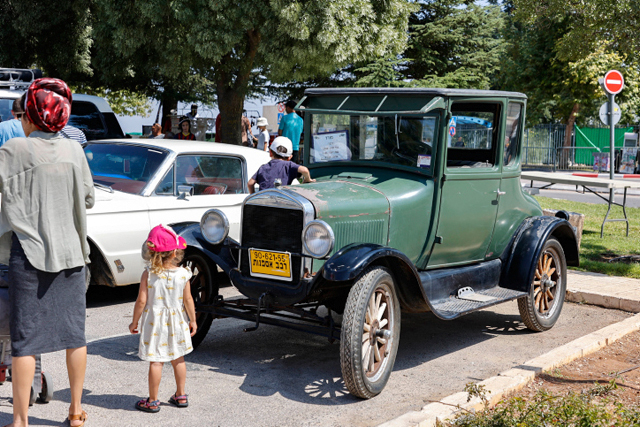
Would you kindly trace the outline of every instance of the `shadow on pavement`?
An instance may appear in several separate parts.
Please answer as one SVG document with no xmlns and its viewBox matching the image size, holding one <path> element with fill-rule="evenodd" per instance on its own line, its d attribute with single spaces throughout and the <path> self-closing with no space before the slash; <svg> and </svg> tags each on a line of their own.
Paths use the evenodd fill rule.
<svg viewBox="0 0 640 427">
<path fill-rule="evenodd" d="M 343 382 L 340 366 L 340 347 L 338 341 L 331 345 L 326 338 L 266 325 L 254 332 L 244 333 L 242 329 L 252 323 L 236 319 L 216 319 L 213 323 L 208 336 L 197 350 L 185 357 L 189 371 L 205 371 L 243 378 L 240 390 L 250 395 L 263 397 L 278 394 L 295 401 L 316 405 L 345 405 L 363 401 L 350 395 Z M 520 321 L 519 316 L 480 311 L 454 321 L 442 321 L 430 313 L 418 314 L 403 314 L 400 345 L 394 371 L 403 371 L 485 341 L 499 335 L 526 335 L 530 333 Z M 137 357 L 138 335 L 109 338 L 88 345 L 89 354 L 125 362 L 143 363 Z"/>
</svg>

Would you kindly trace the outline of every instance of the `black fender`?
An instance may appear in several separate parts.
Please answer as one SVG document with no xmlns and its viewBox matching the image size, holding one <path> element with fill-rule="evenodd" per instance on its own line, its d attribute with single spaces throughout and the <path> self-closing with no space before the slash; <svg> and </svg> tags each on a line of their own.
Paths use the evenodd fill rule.
<svg viewBox="0 0 640 427">
<path fill-rule="evenodd" d="M 228 275 L 232 269 L 237 268 L 237 254 L 234 254 L 232 248 L 240 245 L 232 239 L 228 237 L 222 244 L 214 245 L 205 240 L 201 233 L 200 227 L 200 223 L 194 223 L 181 229 L 178 235 L 184 238 L 187 244 L 187 248 L 195 249 L 201 252 L 222 269 Z"/>
<path fill-rule="evenodd" d="M 322 269 L 323 278 L 328 281 L 344 282 L 357 280 L 368 266 L 377 265 L 384 266 L 390 269 L 394 276 L 399 297 L 403 310 L 413 312 L 425 312 L 428 305 L 421 285 L 421 281 L 415 266 L 408 257 L 397 249 L 369 243 L 357 243 L 345 246 L 327 260 Z"/>
<path fill-rule="evenodd" d="M 559 217 L 541 216 L 526 218 L 515 234 L 512 242 L 501 258 L 504 264 L 500 282 L 502 287 L 528 293 L 534 277 L 536 264 L 546 242 L 551 237 L 556 238 L 563 248 L 568 266 L 579 266 L 579 253 L 577 239 L 574 229 L 568 221 Z"/>
</svg>

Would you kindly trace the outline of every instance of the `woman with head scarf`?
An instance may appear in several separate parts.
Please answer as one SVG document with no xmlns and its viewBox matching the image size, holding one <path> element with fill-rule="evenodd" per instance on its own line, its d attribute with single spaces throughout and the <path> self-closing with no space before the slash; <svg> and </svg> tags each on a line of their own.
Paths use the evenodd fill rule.
<svg viewBox="0 0 640 427">
<path fill-rule="evenodd" d="M 2 195 L 0 215 L 0 262 L 9 264 L 10 325 L 12 353 L 13 427 L 28 425 L 28 410 L 31 387 L 34 375 L 36 354 L 65 350 L 70 385 L 71 399 L 68 417 L 71 427 L 83 426 L 87 416 L 81 406 L 87 354 L 85 337 L 86 285 L 85 269 L 89 259 L 89 247 L 86 236 L 86 210 L 94 205 L 94 189 L 90 170 L 82 148 L 76 141 L 65 138 L 59 133 L 69 119 L 72 97 L 68 86 L 60 79 L 42 78 L 34 81 L 28 89 L 25 99 L 25 113 L 21 119 L 26 137 L 9 139 L 0 149 L 0 191 Z"/>
<path fill-rule="evenodd" d="M 183 117 L 179 123 L 180 132 L 174 136 L 175 139 L 188 140 L 196 140 L 195 135 L 191 131 L 191 122 L 188 117 Z"/>
</svg>

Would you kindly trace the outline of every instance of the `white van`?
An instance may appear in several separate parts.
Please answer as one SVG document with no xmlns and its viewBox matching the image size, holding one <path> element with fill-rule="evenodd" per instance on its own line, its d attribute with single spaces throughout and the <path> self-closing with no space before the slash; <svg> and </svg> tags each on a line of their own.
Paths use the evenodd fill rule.
<svg viewBox="0 0 640 427">
<path fill-rule="evenodd" d="M 114 112 L 103 98 L 91 95 L 73 94 L 71 116 L 68 124 L 78 128 L 85 133 L 87 140 L 124 138 L 125 136 Z M 40 70 L 0 68 L 0 121 L 12 119 L 11 111 L 14 100 L 20 97 L 26 90 L 33 80 L 43 76 Z"/>
</svg>

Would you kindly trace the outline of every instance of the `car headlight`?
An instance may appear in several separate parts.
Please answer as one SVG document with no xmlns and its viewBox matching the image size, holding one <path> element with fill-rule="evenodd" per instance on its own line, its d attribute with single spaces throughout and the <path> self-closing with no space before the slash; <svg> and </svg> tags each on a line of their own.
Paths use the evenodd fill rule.
<svg viewBox="0 0 640 427">
<path fill-rule="evenodd" d="M 212 209 L 204 213 L 202 217 L 200 224 L 201 233 L 208 242 L 215 245 L 224 241 L 228 234 L 229 230 L 229 222 L 225 214 L 221 211 L 217 209 Z"/>
<path fill-rule="evenodd" d="M 315 220 L 308 223 L 304 229 L 302 235 L 303 244 L 305 249 L 308 254 L 316 258 L 322 258 L 329 254 L 333 248 L 335 239 L 334 234 L 330 226 L 322 220 Z"/>
</svg>

